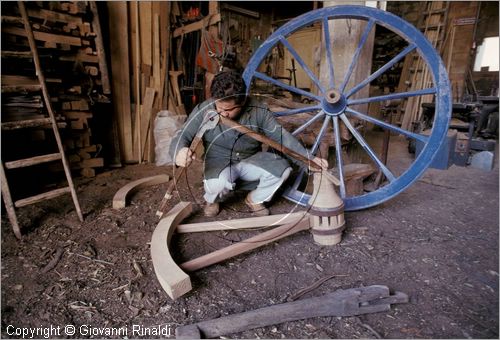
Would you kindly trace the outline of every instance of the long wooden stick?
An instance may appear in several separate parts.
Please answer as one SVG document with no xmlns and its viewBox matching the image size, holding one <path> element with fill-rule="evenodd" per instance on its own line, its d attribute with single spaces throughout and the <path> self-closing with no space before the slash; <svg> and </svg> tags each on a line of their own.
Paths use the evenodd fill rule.
<svg viewBox="0 0 500 340">
<path fill-rule="evenodd" d="M 313 159 L 310 159 L 267 137 L 259 133 L 254 131 L 249 128 L 221 115 L 219 115 L 221 123 L 242 133 L 252 138 L 273 148 L 278 151 L 283 153 L 304 163 L 315 171 L 321 171 L 323 175 L 331 181 L 336 185 L 341 185 L 338 179 L 327 171 L 322 169 L 322 166 Z"/>
<path fill-rule="evenodd" d="M 221 115 L 220 116 L 220 120 L 222 124 L 234 129 L 246 135 L 279 151 L 307 164 L 311 163 L 310 166 L 316 170 L 322 170 L 321 165 L 310 159 L 300 154 L 265 136 L 259 133 L 254 131 L 249 128 Z"/>
<path fill-rule="evenodd" d="M 304 219 L 296 223 L 292 223 L 286 224 L 266 232 L 261 233 L 255 236 L 227 247 L 218 250 L 208 254 L 186 262 L 180 265 L 180 268 L 186 271 L 194 271 L 203 268 L 249 251 L 270 243 L 293 234 L 303 230 L 308 230 L 310 227 L 309 219 Z"/>
<path fill-rule="evenodd" d="M 257 228 L 272 227 L 288 223 L 295 223 L 303 219 L 309 218 L 308 212 L 301 211 L 299 212 L 255 217 L 218 221 L 184 224 L 177 225 L 176 233 L 185 233 L 202 232 L 224 230 L 236 230 Z"/>
</svg>

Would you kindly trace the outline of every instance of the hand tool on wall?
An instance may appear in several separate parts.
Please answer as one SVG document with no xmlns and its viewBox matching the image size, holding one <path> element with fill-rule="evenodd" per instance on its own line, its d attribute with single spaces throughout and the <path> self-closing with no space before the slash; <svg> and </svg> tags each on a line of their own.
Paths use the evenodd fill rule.
<svg viewBox="0 0 500 340">
<path fill-rule="evenodd" d="M 216 111 L 210 111 L 206 113 L 206 114 L 200 128 L 193 139 L 190 145 L 189 149 L 194 153 L 199 144 L 202 142 L 202 138 L 205 132 L 206 131 L 213 128 L 218 124 L 219 120 L 219 116 Z M 174 176 L 174 180 L 170 183 L 168 188 L 160 205 L 160 207 L 156 213 L 157 216 L 162 217 L 165 211 L 166 206 L 168 201 L 172 196 L 171 194 L 180 178 L 186 172 L 186 167 L 181 167 Z"/>
<path fill-rule="evenodd" d="M 400 291 L 390 296 L 389 288 L 381 285 L 372 285 L 372 286 L 340 290 L 321 296 L 280 304 L 242 313 L 227 316 L 190 325 L 178 327 L 176 331 L 176 339 L 190 339 L 215 338 L 227 334 L 237 333 L 256 328 L 292 321 L 315 317 L 336 316 L 336 317 L 349 316 L 388 311 L 390 310 L 391 304 L 408 302 L 408 296 Z"/>
</svg>

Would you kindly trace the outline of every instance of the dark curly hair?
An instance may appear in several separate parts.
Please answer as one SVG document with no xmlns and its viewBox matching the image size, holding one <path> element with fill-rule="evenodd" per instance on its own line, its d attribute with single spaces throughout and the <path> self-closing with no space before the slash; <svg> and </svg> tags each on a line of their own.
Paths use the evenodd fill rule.
<svg viewBox="0 0 500 340">
<path fill-rule="evenodd" d="M 235 71 L 225 71 L 217 74 L 214 78 L 211 85 L 211 94 L 214 99 L 230 100 L 234 99 L 238 105 L 244 102 L 246 98 L 246 86 L 240 73 Z"/>
</svg>

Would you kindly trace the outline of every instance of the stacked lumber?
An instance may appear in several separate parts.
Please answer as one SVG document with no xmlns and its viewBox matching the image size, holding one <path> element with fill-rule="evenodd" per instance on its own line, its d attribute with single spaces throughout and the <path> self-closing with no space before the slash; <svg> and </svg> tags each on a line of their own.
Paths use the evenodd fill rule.
<svg viewBox="0 0 500 340">
<path fill-rule="evenodd" d="M 159 111 L 167 110 L 173 115 L 186 115 L 180 90 L 179 78 L 185 75 L 174 66 L 174 54 L 171 47 L 173 38 L 182 39 L 184 35 L 220 21 L 220 15 L 217 16 L 217 2 L 213 1 L 209 2 L 210 14 L 207 18 L 173 29 L 177 17 L 180 13 L 179 4 L 175 2 L 138 1 L 124 2 L 107 2 L 109 18 L 110 44 L 111 58 L 113 92 L 113 103 L 118 129 L 118 136 L 122 159 L 125 163 L 150 162 L 155 161 L 154 121 Z M 177 59 L 177 65 L 182 63 Z"/>
<path fill-rule="evenodd" d="M 64 147 L 72 168 L 84 176 L 95 176 L 95 169 L 104 166 L 104 160 L 95 155 L 99 148 L 92 141 L 91 121 L 95 113 L 93 105 L 97 102 L 109 102 L 107 96 L 111 93 L 96 2 L 72 1 L 70 2 L 26 2 L 27 11 L 39 52 L 42 70 L 45 74 L 53 108 L 59 118 L 65 121 L 65 130 L 61 131 Z M 12 93 L 2 93 L 2 108 L 6 115 L 2 117 L 2 121 L 12 121 L 43 118 L 45 109 L 42 102 L 38 83 L 34 75 L 31 53 L 27 42 L 26 33 L 16 3 L 2 5 L 2 37 L 4 41 L 2 48 L 2 61 L 3 67 L 2 84 L 12 83 Z"/>
<path fill-rule="evenodd" d="M 153 122 L 156 114 L 159 110 L 167 108 L 164 91 L 168 65 L 170 33 L 169 24 L 171 2 L 160 2 L 142 1 L 140 2 L 108 2 L 109 23 L 111 50 L 111 62 L 113 74 L 112 82 L 115 89 L 113 96 L 113 100 L 123 161 L 130 163 L 146 161 L 151 162 L 154 158 Z"/>
</svg>

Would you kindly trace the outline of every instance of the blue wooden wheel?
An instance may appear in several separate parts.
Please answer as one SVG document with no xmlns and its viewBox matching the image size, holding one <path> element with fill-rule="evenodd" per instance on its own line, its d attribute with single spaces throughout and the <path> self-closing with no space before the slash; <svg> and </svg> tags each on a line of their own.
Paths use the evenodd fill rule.
<svg viewBox="0 0 500 340">
<path fill-rule="evenodd" d="M 342 121 L 355 139 L 386 178 L 386 184 L 375 191 L 352 197 L 346 195 L 341 147 L 336 149 L 336 157 L 337 169 L 340 181 L 340 194 L 348 211 L 363 209 L 377 205 L 394 197 L 406 189 L 420 177 L 432 162 L 445 140 L 451 114 L 450 86 L 446 70 L 440 57 L 428 40 L 415 27 L 393 14 L 377 9 L 361 6 L 336 6 L 316 10 L 306 13 L 290 21 L 278 29 L 259 47 L 250 60 L 243 74 L 249 93 L 253 91 L 252 85 L 256 79 L 310 99 L 312 102 L 309 106 L 277 113 L 274 115 L 292 115 L 305 112 L 314 112 L 308 121 L 291 133 L 297 135 L 314 122 L 324 120 L 317 139 L 309 151 L 315 156 L 327 128 L 332 127 L 335 137 L 335 145 L 341 145 L 339 133 L 339 121 Z M 353 108 L 356 105 L 432 94 L 435 105 L 435 112 L 431 135 L 424 135 L 415 133 L 372 117 Z M 424 145 L 419 155 L 405 171 L 396 175 L 383 163 L 361 134 L 350 124 L 353 118 L 360 119 Z M 412 51 L 417 52 L 422 58 L 431 76 L 433 84 L 421 89 L 373 97 L 353 99 L 353 95 L 390 69 Z M 377 24 L 393 32 L 405 40 L 408 45 L 392 59 L 358 84 L 348 88 L 349 81 L 370 32 Z M 331 21 L 337 19 L 361 20 L 367 22 L 344 78 L 339 80 L 335 79 L 335 64 L 330 46 L 329 26 Z M 287 37 L 301 29 L 309 26 L 315 23 L 321 23 L 325 32 L 323 41 L 328 65 L 328 85 L 324 86 L 288 41 Z M 288 50 L 316 86 L 318 94 L 286 84 L 259 71 L 259 67 L 272 50 L 279 44 Z M 307 205 L 310 195 L 298 189 L 301 177 L 285 191 L 284 197 L 302 205 Z"/>
</svg>

